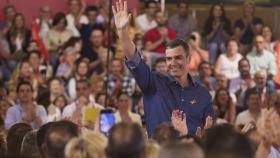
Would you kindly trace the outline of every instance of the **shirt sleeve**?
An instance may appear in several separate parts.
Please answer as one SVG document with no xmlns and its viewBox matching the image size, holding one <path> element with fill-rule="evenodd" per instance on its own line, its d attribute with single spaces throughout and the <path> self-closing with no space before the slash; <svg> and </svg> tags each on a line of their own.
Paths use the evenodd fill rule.
<svg viewBox="0 0 280 158">
<path fill-rule="evenodd" d="M 16 112 L 12 107 L 8 109 L 6 114 L 5 123 L 5 128 L 8 129 L 16 123 L 17 123 L 17 121 L 15 117 L 16 116 Z"/>
<path fill-rule="evenodd" d="M 215 119 L 212 103 L 212 99 L 210 93 L 209 96 L 208 100 L 209 100 L 208 104 L 205 109 L 203 116 L 204 125 L 206 122 L 206 118 L 209 116 L 211 116 L 214 122 L 216 122 L 216 117 Z"/>
<path fill-rule="evenodd" d="M 270 60 L 268 70 L 271 74 L 273 74 L 274 77 L 276 74 L 277 67 L 276 64 L 274 55 L 271 53 L 270 56 Z"/>
<path fill-rule="evenodd" d="M 144 61 L 141 57 L 139 51 L 135 52 L 131 59 L 126 59 L 126 64 L 130 72 L 131 72 L 140 88 L 142 91 L 143 92 L 150 92 L 155 88 L 154 83 L 154 75 L 151 71 L 149 67 Z"/>
</svg>

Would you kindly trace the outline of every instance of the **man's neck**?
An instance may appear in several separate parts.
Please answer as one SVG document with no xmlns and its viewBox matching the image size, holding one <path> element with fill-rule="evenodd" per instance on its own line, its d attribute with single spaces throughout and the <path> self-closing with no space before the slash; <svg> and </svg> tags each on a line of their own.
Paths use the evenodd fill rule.
<svg viewBox="0 0 280 158">
<path fill-rule="evenodd" d="M 260 111 L 261 110 L 255 110 L 248 108 L 250 109 L 248 109 L 250 113 L 253 117 L 255 119 L 257 119 L 258 115 L 259 117 Z"/>
<path fill-rule="evenodd" d="M 31 104 L 33 102 L 29 101 L 27 102 L 20 102 L 20 104 L 23 109 L 28 108 Z"/>
<path fill-rule="evenodd" d="M 264 51 L 265 50 L 256 50 L 257 55 L 262 55 Z"/>
<path fill-rule="evenodd" d="M 184 75 L 180 77 L 174 77 L 177 82 L 182 86 L 180 87 L 184 87 L 183 88 L 188 86 L 189 85 L 188 74 Z"/>
<path fill-rule="evenodd" d="M 154 17 L 148 14 L 146 14 L 147 20 L 150 22 L 154 20 Z"/>
</svg>

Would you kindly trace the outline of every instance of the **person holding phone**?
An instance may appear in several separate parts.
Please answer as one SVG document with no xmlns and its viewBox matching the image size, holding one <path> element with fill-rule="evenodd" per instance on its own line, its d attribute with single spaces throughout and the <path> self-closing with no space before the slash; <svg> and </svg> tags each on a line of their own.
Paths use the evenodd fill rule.
<svg viewBox="0 0 280 158">
<path fill-rule="evenodd" d="M 187 115 L 186 123 L 188 123 L 189 129 L 188 135 L 194 136 L 197 129 L 205 124 L 207 116 L 213 117 L 214 113 L 212 107 L 211 95 L 206 88 L 195 82 L 189 74 L 189 68 L 188 68 L 190 57 L 190 52 L 188 44 L 185 41 L 177 39 L 167 44 L 167 47 L 165 52 L 166 60 L 170 74 L 166 76 L 151 71 L 148 65 L 145 63 L 135 45 L 128 35 L 128 27 L 131 15 L 127 12 L 127 2 L 117 1 L 115 6 L 112 7 L 114 15 L 114 19 L 121 46 L 126 58 L 126 64 L 128 68 L 133 75 L 143 94 L 144 98 L 144 103 L 145 117 L 148 135 L 150 137 L 154 129 L 163 122 L 167 121 L 171 121 L 171 113 L 175 110 L 180 110 Z"/>
</svg>

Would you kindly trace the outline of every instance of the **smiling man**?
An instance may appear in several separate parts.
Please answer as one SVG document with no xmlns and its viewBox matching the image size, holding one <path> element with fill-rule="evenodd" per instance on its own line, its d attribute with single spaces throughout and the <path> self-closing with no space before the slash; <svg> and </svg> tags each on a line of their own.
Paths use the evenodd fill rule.
<svg viewBox="0 0 280 158">
<path fill-rule="evenodd" d="M 113 8 L 114 18 L 116 27 L 121 43 L 121 47 L 127 58 L 126 62 L 127 66 L 133 75 L 144 96 L 144 104 L 145 118 L 147 125 L 147 132 L 150 137 L 155 127 L 156 127 L 163 122 L 167 121 L 171 121 L 171 113 L 175 110 L 179 110 L 185 113 L 187 118 L 188 132 L 189 136 L 194 136 L 198 127 L 203 127 L 207 116 L 213 116 L 211 97 L 207 89 L 192 80 L 191 76 L 189 74 L 189 68 L 188 68 L 190 57 L 188 44 L 185 41 L 177 39 L 168 43 L 165 54 L 166 56 L 166 61 L 170 74 L 165 76 L 155 72 L 152 72 L 141 57 L 139 52 L 136 49 L 134 44 L 128 35 L 128 27 L 131 16 L 127 12 L 127 2 L 123 2 L 120 0 Z"/>
</svg>

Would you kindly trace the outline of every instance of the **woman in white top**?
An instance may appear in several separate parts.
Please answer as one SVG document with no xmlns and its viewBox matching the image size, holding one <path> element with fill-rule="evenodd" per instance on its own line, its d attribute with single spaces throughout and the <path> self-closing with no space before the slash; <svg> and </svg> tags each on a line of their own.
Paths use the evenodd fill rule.
<svg viewBox="0 0 280 158">
<path fill-rule="evenodd" d="M 132 108 L 132 101 L 128 94 L 126 93 L 121 93 L 117 98 L 117 107 L 118 109 L 115 114 L 115 121 L 116 123 L 123 122 L 133 122 L 138 124 L 142 126 L 141 119 L 140 115 L 132 112 L 131 110 Z"/>
<path fill-rule="evenodd" d="M 241 60 L 243 56 L 238 53 L 238 48 L 239 48 L 237 40 L 233 39 L 232 39 L 228 41 L 227 46 L 227 51 L 225 54 L 221 54 L 218 59 L 215 68 L 215 73 L 218 74 L 222 74 L 226 76 L 229 79 L 237 78 L 240 74 L 239 75 L 238 64 L 239 60 Z"/>
</svg>

